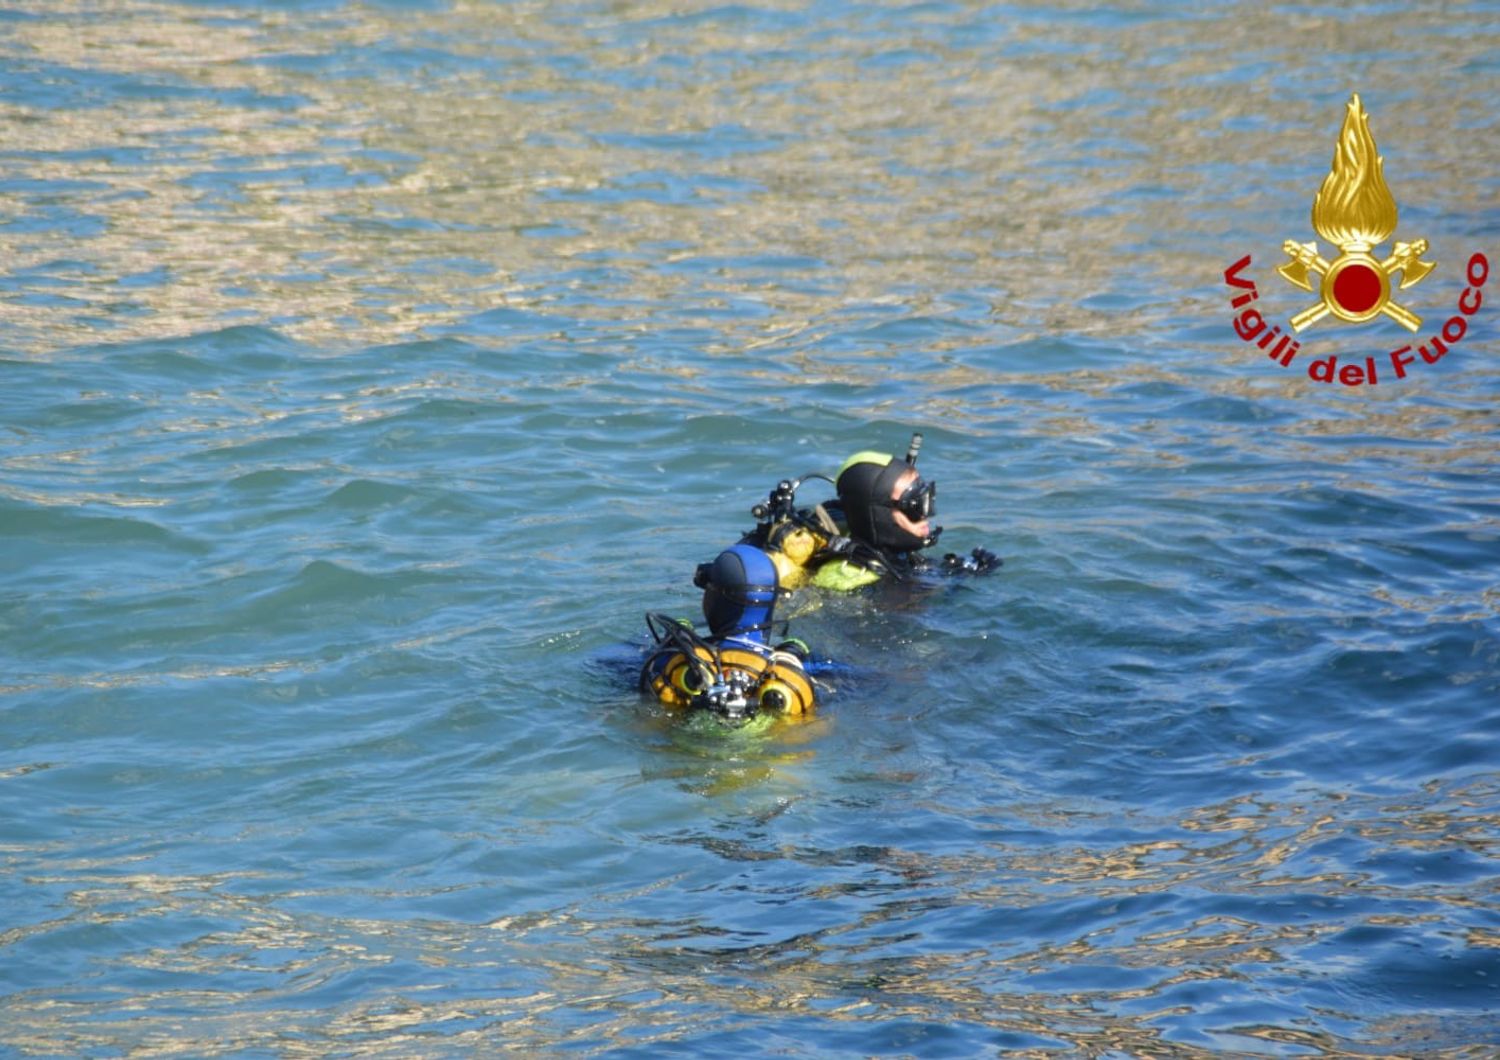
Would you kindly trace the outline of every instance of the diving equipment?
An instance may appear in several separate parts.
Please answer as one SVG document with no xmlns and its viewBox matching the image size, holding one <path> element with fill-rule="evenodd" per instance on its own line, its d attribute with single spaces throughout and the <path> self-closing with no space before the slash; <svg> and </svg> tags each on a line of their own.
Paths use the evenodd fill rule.
<svg viewBox="0 0 1500 1060">
<path fill-rule="evenodd" d="M 901 512 L 909 519 L 916 522 L 926 519 L 935 513 L 936 482 L 926 482 L 919 477 L 895 500 L 877 500 L 876 503 Z"/>
<path fill-rule="evenodd" d="M 844 558 L 836 558 L 820 565 L 811 577 L 811 584 L 819 588 L 843 592 L 852 591 L 879 582 L 883 575 L 883 570 L 861 565 Z"/>
<path fill-rule="evenodd" d="M 774 563 L 780 586 L 789 591 L 807 583 L 839 591 L 858 589 L 888 576 L 899 581 L 924 571 L 952 574 L 984 574 L 1001 566 L 1002 561 L 988 550 L 976 549 L 966 558 L 950 554 L 935 562 L 921 552 L 937 543 L 943 527 L 926 525 L 936 514 L 937 483 L 923 479 L 915 469 L 924 439 L 919 431 L 913 435 L 903 460 L 878 451 L 862 451 L 847 459 L 834 479 L 812 474 L 779 481 L 764 501 L 750 509 L 758 524 L 741 542 L 762 548 Z M 838 498 L 809 507 L 797 506 L 797 489 L 813 477 L 834 483 Z"/>
<path fill-rule="evenodd" d="M 809 473 L 797 479 L 783 479 L 771 490 L 766 501 L 757 504 L 750 510 L 757 524 L 741 541 L 760 547 L 769 555 L 776 569 L 780 585 L 789 592 L 807 581 L 809 564 L 829 546 L 841 533 L 836 502 L 799 508 L 797 504 L 797 491 L 806 482 L 816 479 L 832 484 L 832 479 L 820 473 Z"/>
<path fill-rule="evenodd" d="M 743 722 L 763 711 L 789 717 L 811 715 L 815 705 L 814 685 L 804 669 L 804 653 L 800 642 L 788 641 L 775 647 L 735 637 L 719 639 L 701 637 L 688 623 L 657 613 L 648 613 L 645 620 L 657 646 L 641 670 L 640 687 L 671 708 L 707 709 L 732 722 Z"/>
<path fill-rule="evenodd" d="M 944 556 L 941 565 L 942 571 L 950 573 L 983 574 L 1003 566 L 1003 560 L 993 552 L 983 548 L 974 548 L 968 557 L 961 557 L 951 552 Z"/>
<path fill-rule="evenodd" d="M 917 458 L 923 441 L 923 435 L 919 432 L 914 432 L 905 458 L 906 464 L 911 467 L 915 467 Z"/>
<path fill-rule="evenodd" d="M 769 553 L 782 586 L 789 590 L 810 581 L 822 587 L 843 590 L 864 586 L 888 574 L 898 579 L 925 565 L 918 551 L 936 543 L 942 528 L 931 528 L 925 536 L 896 518 L 898 511 L 907 524 L 921 524 L 936 513 L 936 485 L 913 474 L 924 436 L 914 433 L 903 461 L 882 452 L 862 451 L 846 461 L 835 479 L 816 473 L 779 481 L 765 500 L 750 509 L 758 524 L 743 540 Z M 797 490 L 814 477 L 833 484 L 839 497 L 811 507 L 797 507 Z M 893 498 L 902 477 L 913 479 Z"/>
</svg>

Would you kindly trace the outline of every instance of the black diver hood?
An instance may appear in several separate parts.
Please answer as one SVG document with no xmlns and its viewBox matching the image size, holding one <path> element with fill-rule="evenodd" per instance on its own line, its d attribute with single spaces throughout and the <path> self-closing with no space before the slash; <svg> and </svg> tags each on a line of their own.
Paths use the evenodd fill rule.
<svg viewBox="0 0 1500 1060">
<path fill-rule="evenodd" d="M 936 527 L 927 539 L 913 534 L 896 524 L 891 495 L 899 478 L 914 466 L 889 454 L 867 451 L 856 454 L 846 462 L 837 477 L 836 488 L 848 525 L 850 536 L 857 541 L 895 552 L 915 551 L 933 545 L 942 529 Z"/>
</svg>

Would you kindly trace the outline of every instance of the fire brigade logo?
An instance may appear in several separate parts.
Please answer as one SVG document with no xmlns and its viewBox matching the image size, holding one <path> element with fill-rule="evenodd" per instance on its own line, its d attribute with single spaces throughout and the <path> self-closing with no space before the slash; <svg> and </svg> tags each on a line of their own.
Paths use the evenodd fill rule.
<svg viewBox="0 0 1500 1060">
<path fill-rule="evenodd" d="M 1319 295 L 1322 300 L 1291 317 L 1290 326 L 1298 333 L 1330 314 L 1347 323 L 1363 323 L 1383 314 L 1415 333 L 1423 319 L 1392 300 L 1392 279 L 1400 273 L 1399 290 L 1418 284 L 1436 265 L 1420 257 L 1429 249 L 1427 239 L 1394 243 L 1391 254 L 1381 261 L 1370 252 L 1393 235 L 1397 225 L 1397 205 L 1383 177 L 1383 159 L 1378 153 L 1358 93 L 1349 102 L 1330 170 L 1314 199 L 1311 214 L 1312 226 L 1323 239 L 1339 248 L 1341 254 L 1330 263 L 1319 254 L 1317 241 L 1303 243 L 1287 240 L 1282 248 L 1291 260 L 1276 270 L 1291 284 Z M 1310 272 L 1321 278 L 1316 289 Z"/>
</svg>

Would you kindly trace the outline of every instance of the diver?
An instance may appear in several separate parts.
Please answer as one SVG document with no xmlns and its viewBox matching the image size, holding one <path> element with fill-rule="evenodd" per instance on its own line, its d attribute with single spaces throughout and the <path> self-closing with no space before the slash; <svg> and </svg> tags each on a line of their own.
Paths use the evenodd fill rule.
<svg viewBox="0 0 1500 1060">
<path fill-rule="evenodd" d="M 885 453 L 864 450 L 847 459 L 833 480 L 819 474 L 777 484 L 766 501 L 751 510 L 759 525 L 742 539 L 769 552 L 782 584 L 793 587 L 806 583 L 833 590 L 853 590 L 888 578 L 902 580 L 926 570 L 953 574 L 986 574 L 1004 563 L 991 551 L 977 547 L 964 557 L 949 553 L 936 563 L 922 552 L 937 543 L 943 528 L 930 525 L 936 510 L 936 482 L 925 481 L 915 466 L 923 435 L 916 433 L 904 460 Z M 832 482 L 839 498 L 808 509 L 796 507 L 795 491 L 811 477 Z"/>
<path fill-rule="evenodd" d="M 697 633 L 689 621 L 651 612 L 645 617 L 655 645 L 640 672 L 639 687 L 671 708 L 707 709 L 732 722 L 742 722 L 761 713 L 792 718 L 812 715 L 816 700 L 808 646 L 794 639 L 772 645 L 770 637 L 777 598 L 786 592 L 779 585 L 775 564 L 764 550 L 742 542 L 722 552 L 713 562 L 699 565 L 693 583 L 703 589 L 702 608 L 710 629 L 707 638 Z"/>
</svg>

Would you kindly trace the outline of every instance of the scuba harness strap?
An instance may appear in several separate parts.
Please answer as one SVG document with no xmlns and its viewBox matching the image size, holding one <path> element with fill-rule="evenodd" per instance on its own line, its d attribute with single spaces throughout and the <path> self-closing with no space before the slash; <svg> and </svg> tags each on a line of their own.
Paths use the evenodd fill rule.
<svg viewBox="0 0 1500 1060">
<path fill-rule="evenodd" d="M 834 536 L 814 559 L 819 562 L 842 560 L 880 575 L 889 575 L 896 580 L 904 580 L 912 571 L 920 569 L 921 565 L 910 558 L 910 554 L 893 554 L 885 548 L 865 543 L 846 536 Z M 908 557 L 904 561 L 897 556 L 904 555 Z"/>
</svg>

